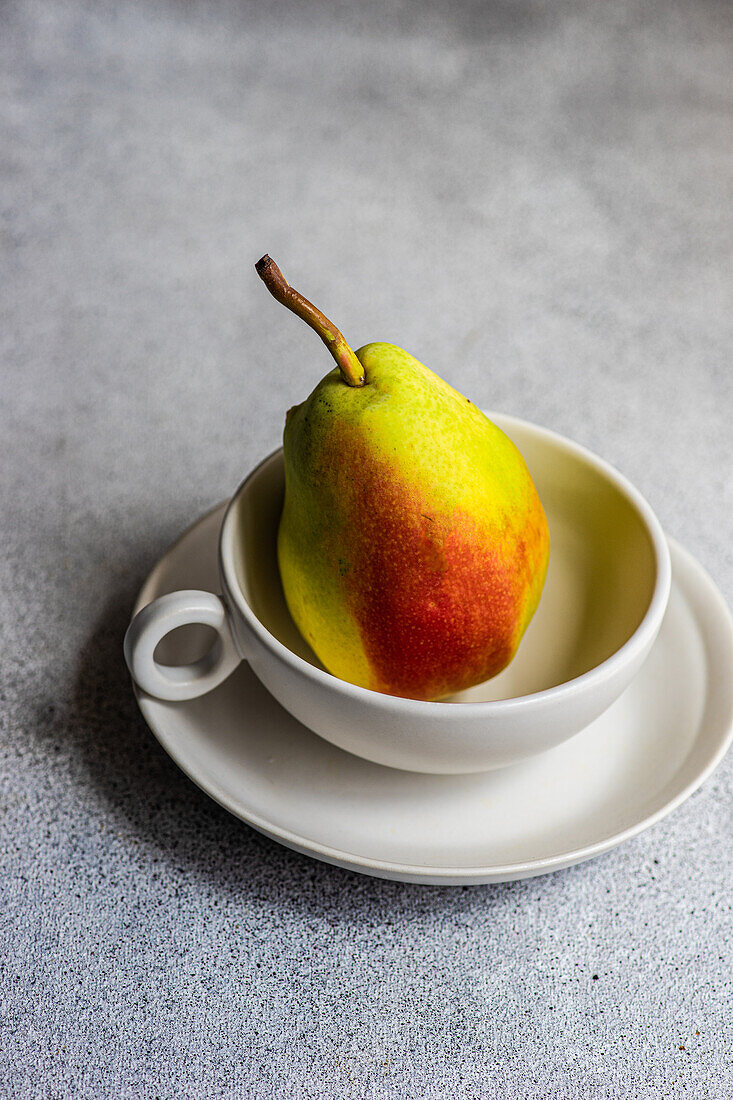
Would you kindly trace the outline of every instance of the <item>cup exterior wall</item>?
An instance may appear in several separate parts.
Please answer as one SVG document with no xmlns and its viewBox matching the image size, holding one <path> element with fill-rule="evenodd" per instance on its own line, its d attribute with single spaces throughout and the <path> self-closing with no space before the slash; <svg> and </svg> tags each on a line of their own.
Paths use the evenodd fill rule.
<svg viewBox="0 0 733 1100">
<path fill-rule="evenodd" d="M 432 716 L 428 705 L 374 693 L 357 698 L 337 681 L 310 675 L 308 666 L 296 667 L 263 641 L 230 601 L 232 628 L 238 647 L 260 681 L 290 714 L 312 731 L 338 747 L 373 762 L 404 770 L 438 774 L 465 774 L 503 767 L 549 750 L 580 732 L 607 710 L 632 681 L 650 650 L 656 634 L 630 658 L 610 662 L 605 678 L 584 684 L 582 679 L 553 696 L 527 697 L 521 704 L 488 714 L 474 704 L 444 704 Z"/>
</svg>

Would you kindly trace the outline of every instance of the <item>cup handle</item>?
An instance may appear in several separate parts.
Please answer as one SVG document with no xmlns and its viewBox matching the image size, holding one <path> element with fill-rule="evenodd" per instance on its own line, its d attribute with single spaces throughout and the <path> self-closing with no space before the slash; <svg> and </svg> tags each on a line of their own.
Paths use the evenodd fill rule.
<svg viewBox="0 0 733 1100">
<path fill-rule="evenodd" d="M 170 701 L 190 700 L 209 692 L 229 676 L 241 660 L 232 635 L 225 605 L 220 597 L 209 592 L 194 590 L 183 590 L 160 597 L 139 611 L 127 629 L 124 641 L 125 659 L 133 679 L 142 690 L 159 699 Z M 176 666 L 161 665 L 153 656 L 157 645 L 168 633 L 178 627 L 190 624 L 204 624 L 214 628 L 218 636 L 209 651 L 192 664 Z"/>
</svg>

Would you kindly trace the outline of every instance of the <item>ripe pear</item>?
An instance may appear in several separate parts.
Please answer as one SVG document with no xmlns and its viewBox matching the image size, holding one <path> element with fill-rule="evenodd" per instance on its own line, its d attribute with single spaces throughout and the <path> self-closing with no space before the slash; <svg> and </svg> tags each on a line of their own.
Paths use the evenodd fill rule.
<svg viewBox="0 0 733 1100">
<path fill-rule="evenodd" d="M 493 677 L 510 663 L 540 599 L 549 559 L 549 527 L 536 489 L 517 446 L 471 402 L 401 348 L 385 343 L 369 343 L 354 353 L 334 325 L 289 285 L 267 255 L 255 267 L 273 295 L 312 326 L 328 346 L 337 363 L 303 403 L 288 411 L 284 433 L 285 497 L 278 537 L 278 562 L 286 601 L 295 623 L 325 667 L 339 678 L 379 692 L 424 700 L 436 700 Z"/>
</svg>

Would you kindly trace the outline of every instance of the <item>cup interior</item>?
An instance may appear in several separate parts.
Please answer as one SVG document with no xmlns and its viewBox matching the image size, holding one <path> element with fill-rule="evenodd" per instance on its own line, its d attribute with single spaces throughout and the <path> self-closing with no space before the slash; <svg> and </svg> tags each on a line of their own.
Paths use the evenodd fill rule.
<svg viewBox="0 0 733 1100">
<path fill-rule="evenodd" d="M 658 575 L 657 550 L 642 507 L 610 468 L 576 446 L 534 426 L 498 416 L 491 417 L 514 441 L 526 460 L 547 514 L 551 540 L 550 563 L 541 602 L 512 663 L 498 676 L 450 698 L 449 702 L 491 701 L 525 696 L 563 684 L 595 668 L 627 642 L 641 624 L 651 604 Z M 233 507 L 230 556 L 239 589 L 259 622 L 288 649 L 319 669 L 323 667 L 294 624 L 285 601 L 277 563 L 277 533 L 284 497 L 284 470 L 281 450 L 269 457 L 240 487 Z"/>
</svg>

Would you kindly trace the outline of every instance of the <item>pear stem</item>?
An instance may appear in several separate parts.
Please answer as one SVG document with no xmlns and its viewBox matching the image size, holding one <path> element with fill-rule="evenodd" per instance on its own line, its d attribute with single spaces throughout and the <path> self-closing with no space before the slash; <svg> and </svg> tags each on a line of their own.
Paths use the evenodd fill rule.
<svg viewBox="0 0 733 1100">
<path fill-rule="evenodd" d="M 359 387 L 365 384 L 364 368 L 342 334 L 330 320 L 308 300 L 288 284 L 278 266 L 269 256 L 265 255 L 255 265 L 256 271 L 272 295 L 281 303 L 307 323 L 320 336 L 338 365 L 344 382 L 353 387 Z"/>
</svg>

